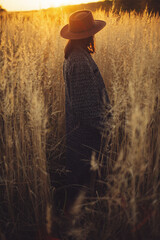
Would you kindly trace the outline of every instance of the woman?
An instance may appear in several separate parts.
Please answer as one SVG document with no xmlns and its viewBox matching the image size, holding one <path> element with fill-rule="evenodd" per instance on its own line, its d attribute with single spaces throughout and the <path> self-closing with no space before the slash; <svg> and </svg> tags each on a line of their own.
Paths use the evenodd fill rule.
<svg viewBox="0 0 160 240">
<path fill-rule="evenodd" d="M 91 158 L 92 159 L 100 153 L 102 133 L 104 129 L 105 122 L 103 117 L 104 111 L 108 108 L 110 103 L 108 96 L 102 77 L 96 64 L 90 55 L 95 52 L 94 39 L 94 35 L 106 26 L 106 22 L 99 20 L 94 20 L 91 11 L 86 10 L 82 11 L 78 11 L 72 14 L 69 19 L 69 24 L 63 27 L 60 34 L 64 38 L 69 39 L 65 49 L 65 57 L 63 69 L 65 83 L 66 125 L 66 165 L 68 172 L 68 200 L 71 205 L 81 187 L 88 187 L 91 182 Z"/>
</svg>

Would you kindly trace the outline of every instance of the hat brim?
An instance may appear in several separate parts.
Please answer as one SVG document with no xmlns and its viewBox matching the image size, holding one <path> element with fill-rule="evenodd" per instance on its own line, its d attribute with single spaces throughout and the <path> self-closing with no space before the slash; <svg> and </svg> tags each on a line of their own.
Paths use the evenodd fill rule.
<svg viewBox="0 0 160 240">
<path fill-rule="evenodd" d="M 61 30 L 60 33 L 61 37 L 65 38 L 66 39 L 74 39 L 72 40 L 81 39 L 87 38 L 91 36 L 92 36 L 104 28 L 106 24 L 106 22 L 101 20 L 94 20 L 95 23 L 93 27 L 89 30 L 83 32 L 77 33 L 71 32 L 69 29 L 69 24 L 65 25 Z"/>
</svg>

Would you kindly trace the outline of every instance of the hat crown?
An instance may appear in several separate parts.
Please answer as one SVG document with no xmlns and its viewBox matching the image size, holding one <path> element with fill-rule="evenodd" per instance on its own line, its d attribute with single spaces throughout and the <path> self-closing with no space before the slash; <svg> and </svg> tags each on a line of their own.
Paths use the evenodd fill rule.
<svg viewBox="0 0 160 240">
<path fill-rule="evenodd" d="M 85 11 L 78 11 L 72 14 L 69 19 L 69 30 L 74 33 L 78 33 L 87 31 L 91 29 L 94 26 L 95 22 L 94 24 L 94 19 L 92 14 L 91 11 L 87 10 L 83 10 Z"/>
<path fill-rule="evenodd" d="M 78 11 L 74 13 L 70 16 L 70 20 L 73 21 L 82 20 L 89 16 L 90 15 L 92 15 L 90 11 L 88 10 L 80 10 L 82 11 Z"/>
</svg>

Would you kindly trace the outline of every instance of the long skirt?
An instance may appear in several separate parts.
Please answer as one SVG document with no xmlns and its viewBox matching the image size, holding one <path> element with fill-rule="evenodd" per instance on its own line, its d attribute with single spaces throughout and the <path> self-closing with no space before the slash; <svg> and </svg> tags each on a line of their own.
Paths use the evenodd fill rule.
<svg viewBox="0 0 160 240">
<path fill-rule="evenodd" d="M 92 181 L 93 181 L 93 175 L 95 179 L 95 174 L 91 169 L 91 159 L 93 152 L 96 159 L 98 157 L 101 145 L 101 136 L 100 132 L 96 129 L 89 126 L 81 126 L 67 134 L 66 143 L 66 158 L 67 180 L 67 198 L 70 203 L 72 203 L 76 197 L 80 189 L 84 188 L 89 189 Z"/>
</svg>

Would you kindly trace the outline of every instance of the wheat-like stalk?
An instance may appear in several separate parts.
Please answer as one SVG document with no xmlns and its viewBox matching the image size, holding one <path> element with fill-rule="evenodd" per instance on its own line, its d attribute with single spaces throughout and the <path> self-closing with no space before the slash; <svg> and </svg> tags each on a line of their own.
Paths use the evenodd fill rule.
<svg viewBox="0 0 160 240">
<path fill-rule="evenodd" d="M 123 229 L 122 234 L 127 228 L 130 239 L 140 233 L 142 238 L 144 231 L 148 228 L 152 236 L 159 236 L 159 190 L 160 130 L 159 126 L 160 118 L 159 105 L 160 91 L 159 77 L 160 73 L 160 16 L 148 15 L 146 11 L 142 15 L 123 13 L 117 16 L 111 10 L 107 15 L 102 9 L 93 13 L 95 18 L 106 20 L 107 24 L 103 30 L 95 36 L 96 46 L 96 52 L 94 58 L 102 74 L 108 91 L 112 106 L 112 123 L 110 135 L 113 142 L 108 141 L 107 165 L 104 178 L 99 181 L 96 196 L 84 209 L 82 225 L 87 223 L 86 232 L 73 229 L 74 235 L 81 234 L 87 239 L 112 239 L 117 239 L 116 231 Z M 0 41 L 0 119 L 1 126 L 0 131 L 0 184 L 1 192 L 0 203 L 3 207 L 0 211 L 0 219 L 1 229 L 4 233 L 13 232 L 20 234 L 19 229 L 24 231 L 45 226 L 46 206 L 50 206 L 52 200 L 50 179 L 58 169 L 63 161 L 65 130 L 64 108 L 63 51 L 66 41 L 59 36 L 60 28 L 68 22 L 68 15 L 60 9 L 44 12 L 39 12 L 25 15 L 20 13 L 2 18 Z M 149 212 L 148 218 L 144 222 L 145 216 L 142 210 L 143 204 Z M 50 223 L 50 212 L 48 208 L 47 215 Z M 51 232 L 51 225 L 48 225 L 48 232 Z"/>
</svg>

